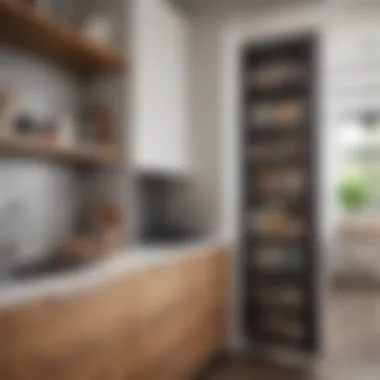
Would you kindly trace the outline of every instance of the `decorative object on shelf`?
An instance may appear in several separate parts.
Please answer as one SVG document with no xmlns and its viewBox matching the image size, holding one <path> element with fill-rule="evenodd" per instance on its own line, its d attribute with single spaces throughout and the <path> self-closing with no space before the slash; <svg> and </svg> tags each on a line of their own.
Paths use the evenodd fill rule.
<svg viewBox="0 0 380 380">
<path fill-rule="evenodd" d="M 92 110 L 94 117 L 96 131 L 96 135 L 99 142 L 100 143 L 108 145 L 109 144 L 114 144 L 116 141 L 115 128 L 115 124 L 110 110 L 108 106 L 102 105 L 96 105 L 92 107 Z"/>
<path fill-rule="evenodd" d="M 300 196 L 305 188 L 306 184 L 305 176 L 302 170 L 295 167 L 288 167 L 290 168 L 272 169 L 264 169 L 254 176 L 253 184 L 253 191 L 258 192 L 261 196 L 262 194 L 269 195 L 279 195 Z"/>
<path fill-rule="evenodd" d="M 251 112 L 251 122 L 258 126 L 257 127 L 257 128 L 264 127 L 269 124 L 273 123 L 275 120 L 275 110 L 274 105 L 270 104 L 267 102 L 261 102 L 263 103 L 258 103 L 252 107 Z"/>
<path fill-rule="evenodd" d="M 18 115 L 15 121 L 15 132 L 22 136 L 30 136 L 35 135 L 39 133 L 41 129 L 41 125 L 39 121 L 32 115 L 29 113 L 20 113 L 22 114 Z"/>
<path fill-rule="evenodd" d="M 39 136 L 44 139 L 49 140 L 47 141 L 52 142 L 56 143 L 58 140 L 59 135 L 58 134 L 56 122 L 49 120 L 42 123 L 40 133 L 39 131 Z"/>
<path fill-rule="evenodd" d="M 305 232 L 304 224 L 302 218 L 297 215 L 293 212 L 291 212 L 282 208 L 272 207 L 265 207 L 251 212 L 249 219 L 250 229 L 257 234 L 267 237 L 280 238 L 292 238 L 297 239 L 302 237 Z"/>
<path fill-rule="evenodd" d="M 276 111 L 276 120 L 280 125 L 287 126 L 295 126 L 293 125 L 299 126 L 303 122 L 305 115 L 305 109 L 304 102 L 300 100 L 295 99 L 291 100 L 282 101 L 277 104 Z"/>
<path fill-rule="evenodd" d="M 259 284 L 257 289 L 254 292 L 254 297 L 263 305 L 268 307 L 279 306 L 296 307 L 300 307 L 304 301 L 304 298 L 301 290 L 296 286 L 289 286 L 291 285 L 283 286 L 267 285 L 263 284 L 261 285 Z"/>
<path fill-rule="evenodd" d="M 87 260 L 98 259 L 112 255 L 121 247 L 123 238 L 123 222 L 121 210 L 117 206 L 106 203 L 98 203 L 83 207 L 79 215 L 76 225 L 76 234 L 66 247 L 63 254 L 69 258 L 74 258 L 78 260 Z"/>
<path fill-rule="evenodd" d="M 305 144 L 301 141 L 297 139 L 290 139 L 283 141 L 273 141 L 265 142 L 261 141 L 253 143 L 248 149 L 248 156 L 253 159 L 263 160 L 267 160 L 269 161 L 274 160 L 299 159 L 301 155 L 305 153 Z"/>
<path fill-rule="evenodd" d="M 31 137 L 40 139 L 42 143 L 43 140 L 56 141 L 58 136 L 56 124 L 50 120 L 39 121 L 35 116 L 30 113 L 24 112 L 19 115 L 15 120 L 14 127 L 14 136 L 19 135 L 20 138 L 25 137 Z"/>
<path fill-rule="evenodd" d="M 113 145 L 117 143 L 116 133 L 115 128 L 115 123 L 112 116 L 111 112 L 108 106 L 99 104 L 95 104 L 86 108 L 84 112 L 83 122 L 84 126 L 84 134 L 83 139 L 86 141 L 90 141 L 95 142 L 99 144 L 106 145 Z"/>
<path fill-rule="evenodd" d="M 302 271 L 302 265 L 304 261 L 302 256 L 303 252 L 299 248 L 293 247 L 268 247 L 259 249 L 257 253 L 252 259 L 254 267 L 258 268 L 264 271 L 271 272 L 281 272 L 282 270 L 291 271 Z"/>
<path fill-rule="evenodd" d="M 285 338 L 300 340 L 304 338 L 305 334 L 304 328 L 300 322 L 291 318 L 279 317 L 279 315 L 263 319 L 263 329 L 269 333 L 274 333 L 279 334 Z"/>
<path fill-rule="evenodd" d="M 59 137 L 58 138 L 60 144 L 67 146 L 72 146 L 76 144 L 78 139 L 77 136 L 77 126 L 75 121 L 75 117 L 69 113 L 67 113 L 57 118 L 56 122 L 55 122 Z"/>
<path fill-rule="evenodd" d="M 262 90 L 271 89 L 287 85 L 298 84 L 305 80 L 307 73 L 306 67 L 295 61 L 284 61 L 282 62 L 267 64 L 263 64 L 250 72 L 248 82 L 251 87 Z"/>
<path fill-rule="evenodd" d="M 123 232 L 122 227 L 123 226 L 121 210 L 115 206 L 110 204 L 99 204 L 92 207 L 92 219 L 96 238 L 101 248 L 102 255 L 106 256 L 111 254 L 117 250 L 122 244 L 122 236 Z"/>
<path fill-rule="evenodd" d="M 77 262 L 88 261 L 93 260 L 99 257 L 99 247 L 96 241 L 86 236 L 77 235 L 77 236 L 72 237 L 68 244 L 64 248 L 62 254 L 64 260 L 71 262 Z"/>
<path fill-rule="evenodd" d="M 255 129 L 272 128 L 287 129 L 299 127 L 304 120 L 305 116 L 305 106 L 303 100 L 294 99 L 289 100 L 284 100 L 277 102 L 266 101 L 254 103 L 249 109 L 249 119 L 251 124 Z"/>
</svg>

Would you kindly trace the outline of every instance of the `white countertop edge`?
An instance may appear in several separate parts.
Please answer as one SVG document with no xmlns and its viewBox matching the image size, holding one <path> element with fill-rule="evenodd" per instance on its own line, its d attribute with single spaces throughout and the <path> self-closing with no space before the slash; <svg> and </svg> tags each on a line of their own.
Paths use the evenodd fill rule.
<svg viewBox="0 0 380 380">
<path fill-rule="evenodd" d="M 127 272 L 141 268 L 168 263 L 174 260 L 182 260 L 190 257 L 194 254 L 210 251 L 211 253 L 211 248 L 216 248 L 221 245 L 219 240 L 207 240 L 206 241 L 164 246 L 162 245 L 149 245 L 126 249 L 119 252 L 112 258 L 104 261 L 93 263 L 88 266 L 57 275 L 49 275 L 31 280 L 16 281 L 12 281 L 0 283 L 0 310 L 5 307 L 14 306 L 28 302 L 36 301 L 48 298 L 67 297 L 88 291 L 114 278 Z"/>
</svg>

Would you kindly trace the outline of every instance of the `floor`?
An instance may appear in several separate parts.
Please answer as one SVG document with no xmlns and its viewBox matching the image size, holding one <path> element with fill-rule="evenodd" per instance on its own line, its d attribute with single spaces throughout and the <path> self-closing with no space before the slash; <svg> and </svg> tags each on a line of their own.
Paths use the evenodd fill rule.
<svg viewBox="0 0 380 380">
<path fill-rule="evenodd" d="M 326 339 L 327 347 L 326 352 L 317 369 L 318 380 L 380 380 L 380 290 L 347 289 L 331 291 L 325 312 L 326 328 Z"/>
<path fill-rule="evenodd" d="M 249 361 L 235 361 L 228 364 L 218 366 L 207 374 L 203 380 L 295 380 L 299 379 L 312 380 L 380 380 L 380 291 L 358 290 L 351 289 L 342 291 L 332 290 L 325 311 L 325 327 L 327 347 L 324 354 L 318 361 L 317 366 L 313 369 L 312 374 L 305 375 L 266 364 Z"/>
<path fill-rule="evenodd" d="M 235 361 L 227 364 L 220 365 L 212 370 L 203 378 L 200 380 L 274 380 L 302 380 L 305 378 L 299 371 L 287 370 L 267 363 L 244 360 L 246 361 L 236 360 Z"/>
</svg>

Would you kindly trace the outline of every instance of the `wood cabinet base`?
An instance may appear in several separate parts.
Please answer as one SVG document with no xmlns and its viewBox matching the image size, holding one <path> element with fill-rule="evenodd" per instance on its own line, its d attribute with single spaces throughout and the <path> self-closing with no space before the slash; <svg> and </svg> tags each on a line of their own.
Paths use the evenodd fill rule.
<svg viewBox="0 0 380 380">
<path fill-rule="evenodd" d="M 159 267 L 143 269 L 116 279 L 112 282 L 75 297 L 45 300 L 0 312 L 1 353 L 0 370 L 1 380 L 190 380 L 215 354 L 223 349 L 226 343 L 227 309 L 227 276 L 228 260 L 226 252 L 215 251 L 204 253 Z"/>
</svg>

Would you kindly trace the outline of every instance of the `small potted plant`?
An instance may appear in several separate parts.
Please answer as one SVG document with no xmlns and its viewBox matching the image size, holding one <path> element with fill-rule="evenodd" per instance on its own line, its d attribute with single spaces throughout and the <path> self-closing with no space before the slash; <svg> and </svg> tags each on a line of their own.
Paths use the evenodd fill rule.
<svg viewBox="0 0 380 380">
<path fill-rule="evenodd" d="M 337 190 L 337 194 L 340 202 L 344 209 L 350 213 L 357 212 L 361 211 L 368 202 L 369 200 L 369 190 L 366 181 L 362 178 L 346 175 L 348 176 L 344 176 L 338 185 Z"/>
<path fill-rule="evenodd" d="M 344 210 L 342 222 L 340 224 L 339 233 L 344 240 L 346 236 L 353 236 L 360 232 L 362 223 L 361 212 L 369 202 L 370 198 L 370 191 L 369 186 L 363 171 L 358 168 L 351 168 L 351 169 L 343 174 L 340 181 L 337 186 L 337 197 Z"/>
</svg>

